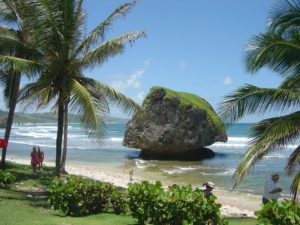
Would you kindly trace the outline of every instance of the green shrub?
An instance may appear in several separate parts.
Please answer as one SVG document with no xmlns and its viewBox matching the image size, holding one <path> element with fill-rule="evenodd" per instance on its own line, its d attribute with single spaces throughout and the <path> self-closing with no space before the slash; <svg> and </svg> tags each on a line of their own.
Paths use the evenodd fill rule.
<svg viewBox="0 0 300 225">
<path fill-rule="evenodd" d="M 145 181 L 140 184 L 135 183 L 129 185 L 128 189 L 129 201 L 129 206 L 132 212 L 133 217 L 137 218 L 139 223 L 142 224 L 148 223 L 158 225 L 158 224 L 171 225 L 194 224 L 200 225 L 209 224 L 216 224 L 221 225 L 227 223 L 221 218 L 220 209 L 221 205 L 215 203 L 215 197 L 208 198 L 204 197 L 203 191 L 198 189 L 194 190 L 190 185 L 184 186 L 179 186 L 175 185 L 166 190 L 163 189 L 161 183 L 156 181 L 155 185 Z"/>
<path fill-rule="evenodd" d="M 115 214 L 119 214 L 126 213 L 128 208 L 128 200 L 126 195 L 127 194 L 116 189 L 114 189 L 111 195 L 110 200 L 110 204 Z"/>
<path fill-rule="evenodd" d="M 163 195 L 164 193 L 162 186 L 160 182 L 156 182 L 155 184 L 152 184 L 146 181 L 141 182 L 143 183 L 136 183 L 130 184 L 128 185 L 129 207 L 131 211 L 133 217 L 138 219 L 139 224 L 143 224 L 151 218 L 155 207 L 158 196 Z"/>
<path fill-rule="evenodd" d="M 62 179 L 57 178 L 53 180 L 48 189 L 50 193 L 49 200 L 50 204 L 53 209 L 60 210 L 63 214 L 73 216 L 80 216 L 97 213 L 103 211 L 104 208 L 108 206 L 111 194 L 113 190 L 113 186 L 109 183 L 102 182 L 98 182 L 90 179 L 79 178 L 75 176 L 69 176 L 68 178 Z"/>
<path fill-rule="evenodd" d="M 258 224 L 280 224 L 291 225 L 300 224 L 300 205 L 295 205 L 291 202 L 293 201 L 286 200 L 282 201 L 271 201 L 263 206 L 263 208 L 259 211 L 255 212 L 255 214 L 258 218 Z"/>
<path fill-rule="evenodd" d="M 16 177 L 12 174 L 10 172 L 0 171 L 0 188 L 7 189 L 11 188 L 12 184 L 14 184 L 16 180 Z"/>
</svg>

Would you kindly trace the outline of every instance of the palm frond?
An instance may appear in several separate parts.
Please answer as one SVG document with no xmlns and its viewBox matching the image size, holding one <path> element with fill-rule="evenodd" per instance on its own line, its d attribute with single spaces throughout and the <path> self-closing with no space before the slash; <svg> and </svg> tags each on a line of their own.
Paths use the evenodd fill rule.
<svg viewBox="0 0 300 225">
<path fill-rule="evenodd" d="M 25 73 L 27 75 L 30 77 L 36 75 L 40 70 L 40 66 L 41 66 L 39 62 L 25 59 L 20 58 L 12 56 L 10 56 L 0 55 L 0 63 L 7 64 L 14 70 Z"/>
<path fill-rule="evenodd" d="M 287 109 L 298 107 L 300 106 L 300 94 L 298 90 L 290 89 L 283 89 L 265 88 L 261 88 L 251 85 L 245 85 L 234 92 L 226 96 L 225 97 L 219 108 L 219 114 L 222 119 L 227 122 L 233 122 L 237 121 L 244 116 L 248 114 L 260 113 L 261 115 L 267 111 L 271 111 L 273 110 L 277 112 L 280 111 L 282 112 Z"/>
<path fill-rule="evenodd" d="M 105 34 L 107 30 L 113 21 L 119 17 L 120 15 L 125 17 L 129 12 L 132 7 L 134 7 L 137 2 L 136 0 L 128 3 L 125 3 L 120 6 L 107 18 L 101 23 L 93 30 L 90 33 L 82 42 L 78 48 L 76 52 L 76 55 L 80 53 L 89 51 L 89 50 L 94 44 L 99 43 L 99 38 L 101 42 L 103 42 L 105 38 Z"/>
<path fill-rule="evenodd" d="M 142 110 L 140 106 L 134 101 L 126 96 L 115 89 L 104 83 L 90 78 L 79 78 L 81 79 L 85 82 L 89 82 L 89 84 L 100 94 L 98 95 L 102 95 L 107 99 L 108 103 L 113 105 L 120 109 L 124 112 L 129 114 L 133 112 L 138 110 Z"/>
<path fill-rule="evenodd" d="M 58 90 L 49 82 L 45 76 L 42 76 L 40 79 L 35 82 L 28 84 L 21 88 L 19 95 L 18 101 L 23 103 L 24 105 L 25 103 L 25 108 L 29 107 L 33 105 L 37 106 L 37 108 L 40 108 L 45 107 L 48 105 L 57 98 L 58 94 Z"/>
<path fill-rule="evenodd" d="M 69 82 L 69 86 L 68 90 L 71 91 L 69 105 L 70 103 L 70 111 L 74 111 L 78 114 L 80 115 L 81 120 L 85 126 L 85 130 L 89 132 L 89 134 L 97 137 L 102 136 L 103 136 L 104 132 L 103 126 L 103 122 L 98 116 L 98 108 L 102 108 L 103 111 L 103 107 L 96 105 L 92 98 L 91 94 L 86 87 L 85 87 L 79 82 L 74 79 L 73 79 Z"/>
<path fill-rule="evenodd" d="M 272 118 L 264 120 L 260 122 L 253 127 L 251 131 L 251 135 L 253 139 L 251 143 L 251 146 L 246 153 L 236 169 L 234 176 L 236 178 L 236 182 L 234 186 L 238 185 L 243 178 L 250 170 L 257 161 L 270 152 L 286 146 L 289 144 L 294 143 L 297 139 L 300 133 L 300 112 L 296 112 L 285 116 L 277 117 Z"/>
<path fill-rule="evenodd" d="M 286 170 L 289 176 L 290 175 L 298 168 L 299 168 L 300 164 L 300 144 L 293 152 L 290 156 L 288 162 L 287 167 L 286 165 Z"/>
<path fill-rule="evenodd" d="M 16 7 L 16 1 L 8 0 L 4 0 L 0 1 L 0 20 L 9 23 L 14 23 L 19 26 L 18 21 L 21 22 L 21 20 Z"/>
<path fill-rule="evenodd" d="M 300 9 L 299 2 L 295 0 L 291 0 L 287 1 L 278 1 L 275 5 L 271 11 L 271 14 L 270 19 L 271 23 L 269 29 L 275 32 L 282 33 L 286 32 L 288 29 L 300 26 Z"/>
<path fill-rule="evenodd" d="M 138 32 L 132 32 L 119 36 L 104 43 L 98 46 L 97 47 L 86 54 L 80 60 L 83 66 L 86 67 L 90 68 L 95 66 L 96 65 L 101 65 L 109 59 L 109 58 L 121 53 L 122 53 L 125 47 L 125 43 L 127 42 L 131 44 L 137 39 L 145 36 L 145 32 L 141 31 L 136 31 Z"/>
<path fill-rule="evenodd" d="M 299 71 L 300 65 L 299 60 L 300 48 L 300 44 L 298 40 L 287 40 L 282 37 L 281 36 L 271 32 L 259 35 L 253 37 L 248 46 L 254 46 L 247 52 L 246 59 L 246 65 L 248 70 L 253 73 L 256 72 L 263 67 L 267 67 L 273 70 L 278 72 L 283 75 L 288 76 L 295 74 Z"/>
<path fill-rule="evenodd" d="M 289 89 L 295 91 L 299 91 L 300 89 L 300 77 L 298 74 L 298 73 L 293 76 L 288 77 L 284 79 L 284 81 L 280 84 L 278 88 L 281 89 Z"/>
<path fill-rule="evenodd" d="M 295 203 L 296 201 L 296 199 L 299 192 L 300 186 L 300 171 L 298 171 L 292 182 L 292 184 L 290 188 L 290 190 L 292 197 Z"/>
</svg>

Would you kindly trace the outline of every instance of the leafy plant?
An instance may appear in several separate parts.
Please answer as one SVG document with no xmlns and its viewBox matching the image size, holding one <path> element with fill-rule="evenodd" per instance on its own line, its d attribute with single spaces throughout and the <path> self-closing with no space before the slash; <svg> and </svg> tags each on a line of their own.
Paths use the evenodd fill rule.
<svg viewBox="0 0 300 225">
<path fill-rule="evenodd" d="M 104 208 L 108 206 L 110 199 L 111 194 L 113 190 L 113 186 L 109 183 L 95 181 L 90 179 L 85 179 L 74 176 L 70 176 L 64 179 L 55 178 L 49 187 L 50 194 L 49 199 L 50 204 L 53 209 L 60 210 L 63 214 L 73 216 L 81 216 L 101 212 Z"/>
<path fill-rule="evenodd" d="M 126 193 L 120 191 L 115 188 L 112 193 L 110 197 L 110 203 L 114 213 L 119 214 L 121 214 L 127 212 L 128 206 L 128 200 L 126 194 Z"/>
<path fill-rule="evenodd" d="M 288 200 L 278 202 L 276 201 L 271 201 L 263 206 L 263 208 L 259 211 L 255 212 L 255 214 L 258 218 L 258 224 L 282 224 L 289 225 L 300 224 L 300 207 L 299 203 L 298 205 L 293 204 L 293 202 Z"/>
<path fill-rule="evenodd" d="M 16 177 L 12 174 L 10 172 L 0 171 L 0 188 L 7 189 L 9 189 L 16 180 Z"/>
<path fill-rule="evenodd" d="M 153 224 L 175 225 L 190 224 L 204 225 L 205 224 L 217 224 L 219 225 L 227 223 L 221 218 L 220 209 L 221 205 L 215 203 L 216 196 L 208 198 L 204 197 L 203 191 L 198 189 L 193 190 L 190 185 L 184 186 L 180 186 L 174 185 L 166 190 L 163 189 L 160 182 L 153 184 L 145 181 L 140 184 L 130 184 L 128 189 L 129 195 L 129 206 L 132 212 L 133 217 L 137 218 L 139 223 L 142 224 L 148 223 Z"/>
</svg>

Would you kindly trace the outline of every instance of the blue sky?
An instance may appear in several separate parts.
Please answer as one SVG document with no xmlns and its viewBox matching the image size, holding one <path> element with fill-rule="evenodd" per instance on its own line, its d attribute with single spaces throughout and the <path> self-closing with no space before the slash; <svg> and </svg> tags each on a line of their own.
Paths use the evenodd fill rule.
<svg viewBox="0 0 300 225">
<path fill-rule="evenodd" d="M 275 4 L 276 0 L 218 0 L 214 1 L 208 0 L 140 0 L 137 4 L 125 18 L 121 17 L 114 22 L 108 35 L 108 39 L 130 31 L 145 30 L 147 34 L 146 38 L 139 39 L 122 54 L 111 59 L 104 65 L 91 71 L 86 71 L 85 74 L 113 86 L 138 102 L 142 102 L 144 97 L 152 86 L 157 85 L 164 86 L 179 91 L 194 93 L 204 98 L 216 109 L 225 95 L 246 83 L 264 87 L 274 87 L 278 85 L 281 77 L 265 68 L 254 75 L 247 73 L 244 60 L 247 43 L 252 36 L 266 30 L 268 17 L 270 10 Z M 118 0 L 85 0 L 85 8 L 88 15 L 87 19 L 88 31 L 104 20 L 114 9 L 126 1 Z M 117 116 L 125 116 L 113 108 L 112 115 Z M 243 121 L 255 121 L 259 117 L 250 117 Z"/>
</svg>

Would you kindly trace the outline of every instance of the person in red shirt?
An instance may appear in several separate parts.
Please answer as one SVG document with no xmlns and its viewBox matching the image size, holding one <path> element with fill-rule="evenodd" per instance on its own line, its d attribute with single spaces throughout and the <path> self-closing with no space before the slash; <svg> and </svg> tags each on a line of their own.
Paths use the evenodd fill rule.
<svg viewBox="0 0 300 225">
<path fill-rule="evenodd" d="M 38 164 L 38 153 L 35 146 L 34 148 L 33 146 L 33 149 L 30 155 L 31 157 L 31 163 L 33 170 L 33 174 L 37 173 L 36 172 L 36 168 Z"/>
</svg>

